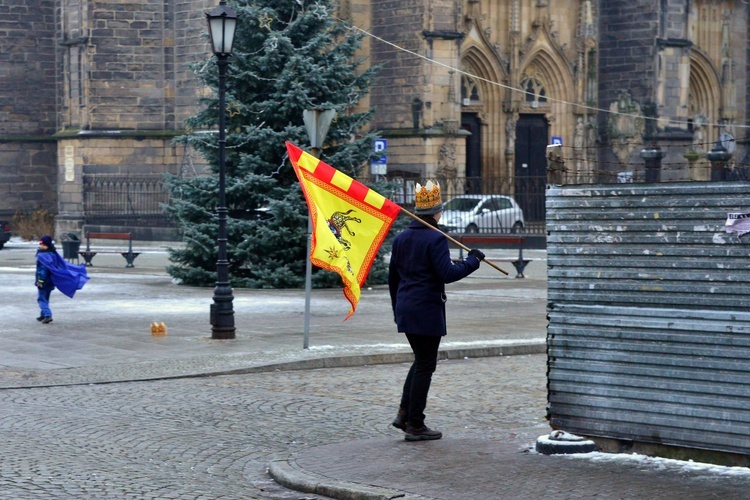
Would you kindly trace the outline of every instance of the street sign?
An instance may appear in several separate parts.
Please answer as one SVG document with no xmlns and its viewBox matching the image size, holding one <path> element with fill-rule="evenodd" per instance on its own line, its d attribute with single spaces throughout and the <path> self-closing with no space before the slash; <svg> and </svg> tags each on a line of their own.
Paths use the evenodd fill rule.
<svg viewBox="0 0 750 500">
<path fill-rule="evenodd" d="M 373 141 L 373 148 L 376 153 L 380 153 L 380 156 L 371 162 L 371 173 L 374 175 L 387 175 L 387 139 L 377 139 Z"/>
<path fill-rule="evenodd" d="M 563 143 L 562 137 L 558 136 L 553 136 L 551 139 L 551 145 L 562 145 Z"/>
<path fill-rule="evenodd" d="M 387 148 L 387 139 L 376 139 L 373 143 L 373 148 L 376 153 L 380 153 L 382 155 L 377 159 L 371 163 L 382 165 L 387 164 L 387 154 L 386 156 Z"/>
<path fill-rule="evenodd" d="M 387 173 L 387 165 L 385 164 L 380 164 L 372 163 L 371 166 L 371 173 L 374 175 L 386 175 Z"/>
</svg>

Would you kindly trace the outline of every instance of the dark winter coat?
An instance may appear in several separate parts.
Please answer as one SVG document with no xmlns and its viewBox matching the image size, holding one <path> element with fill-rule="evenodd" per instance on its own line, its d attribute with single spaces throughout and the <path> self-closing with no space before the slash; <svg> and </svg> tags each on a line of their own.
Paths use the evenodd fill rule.
<svg viewBox="0 0 750 500">
<path fill-rule="evenodd" d="M 447 239 L 434 229 L 428 228 L 418 221 L 412 221 L 408 228 L 396 236 L 393 241 L 388 280 L 392 306 L 399 332 L 417 335 L 446 336 L 445 296 L 445 284 L 460 280 L 478 269 L 481 261 L 473 255 L 458 263 L 454 263 L 451 259 Z"/>
<path fill-rule="evenodd" d="M 51 249 L 45 250 L 37 249 L 36 262 L 36 268 L 35 283 L 38 288 L 45 290 L 54 290 L 55 286 L 49 269 L 44 262 L 44 257 L 40 258 L 40 255 L 49 254 L 56 251 L 53 246 Z"/>
</svg>

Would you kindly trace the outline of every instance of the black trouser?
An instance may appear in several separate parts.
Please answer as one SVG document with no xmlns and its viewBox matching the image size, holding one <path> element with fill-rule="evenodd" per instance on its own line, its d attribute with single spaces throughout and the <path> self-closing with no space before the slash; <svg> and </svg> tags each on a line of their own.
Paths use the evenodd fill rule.
<svg viewBox="0 0 750 500">
<path fill-rule="evenodd" d="M 400 408 L 407 412 L 409 425 L 416 428 L 424 426 L 424 410 L 426 406 L 427 396 L 430 388 L 432 376 L 436 368 L 438 350 L 442 336 L 406 335 L 415 357 L 414 361 L 409 371 L 404 384 Z"/>
</svg>

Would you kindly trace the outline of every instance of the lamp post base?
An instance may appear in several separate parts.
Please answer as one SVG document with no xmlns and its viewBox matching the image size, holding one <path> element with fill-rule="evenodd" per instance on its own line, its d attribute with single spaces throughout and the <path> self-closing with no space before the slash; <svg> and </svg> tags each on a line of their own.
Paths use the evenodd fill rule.
<svg viewBox="0 0 750 500">
<path fill-rule="evenodd" d="M 210 316 L 212 328 L 212 339 L 235 339 L 235 330 L 234 313 L 232 303 L 233 296 L 228 297 L 214 297 L 214 302 L 210 307 Z"/>
</svg>

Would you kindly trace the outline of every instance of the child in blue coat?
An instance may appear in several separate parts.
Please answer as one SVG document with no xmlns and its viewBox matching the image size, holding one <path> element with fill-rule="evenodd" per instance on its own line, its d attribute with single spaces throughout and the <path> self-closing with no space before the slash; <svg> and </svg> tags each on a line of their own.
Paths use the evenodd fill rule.
<svg viewBox="0 0 750 500">
<path fill-rule="evenodd" d="M 50 324 L 53 320 L 49 302 L 51 293 L 56 287 L 64 294 L 72 298 L 77 290 L 81 289 L 89 279 L 84 265 L 73 265 L 66 262 L 57 252 L 52 239 L 50 235 L 44 235 L 40 239 L 36 257 L 36 269 L 35 284 L 38 290 L 37 300 L 41 313 L 36 319 L 44 324 Z"/>
</svg>

